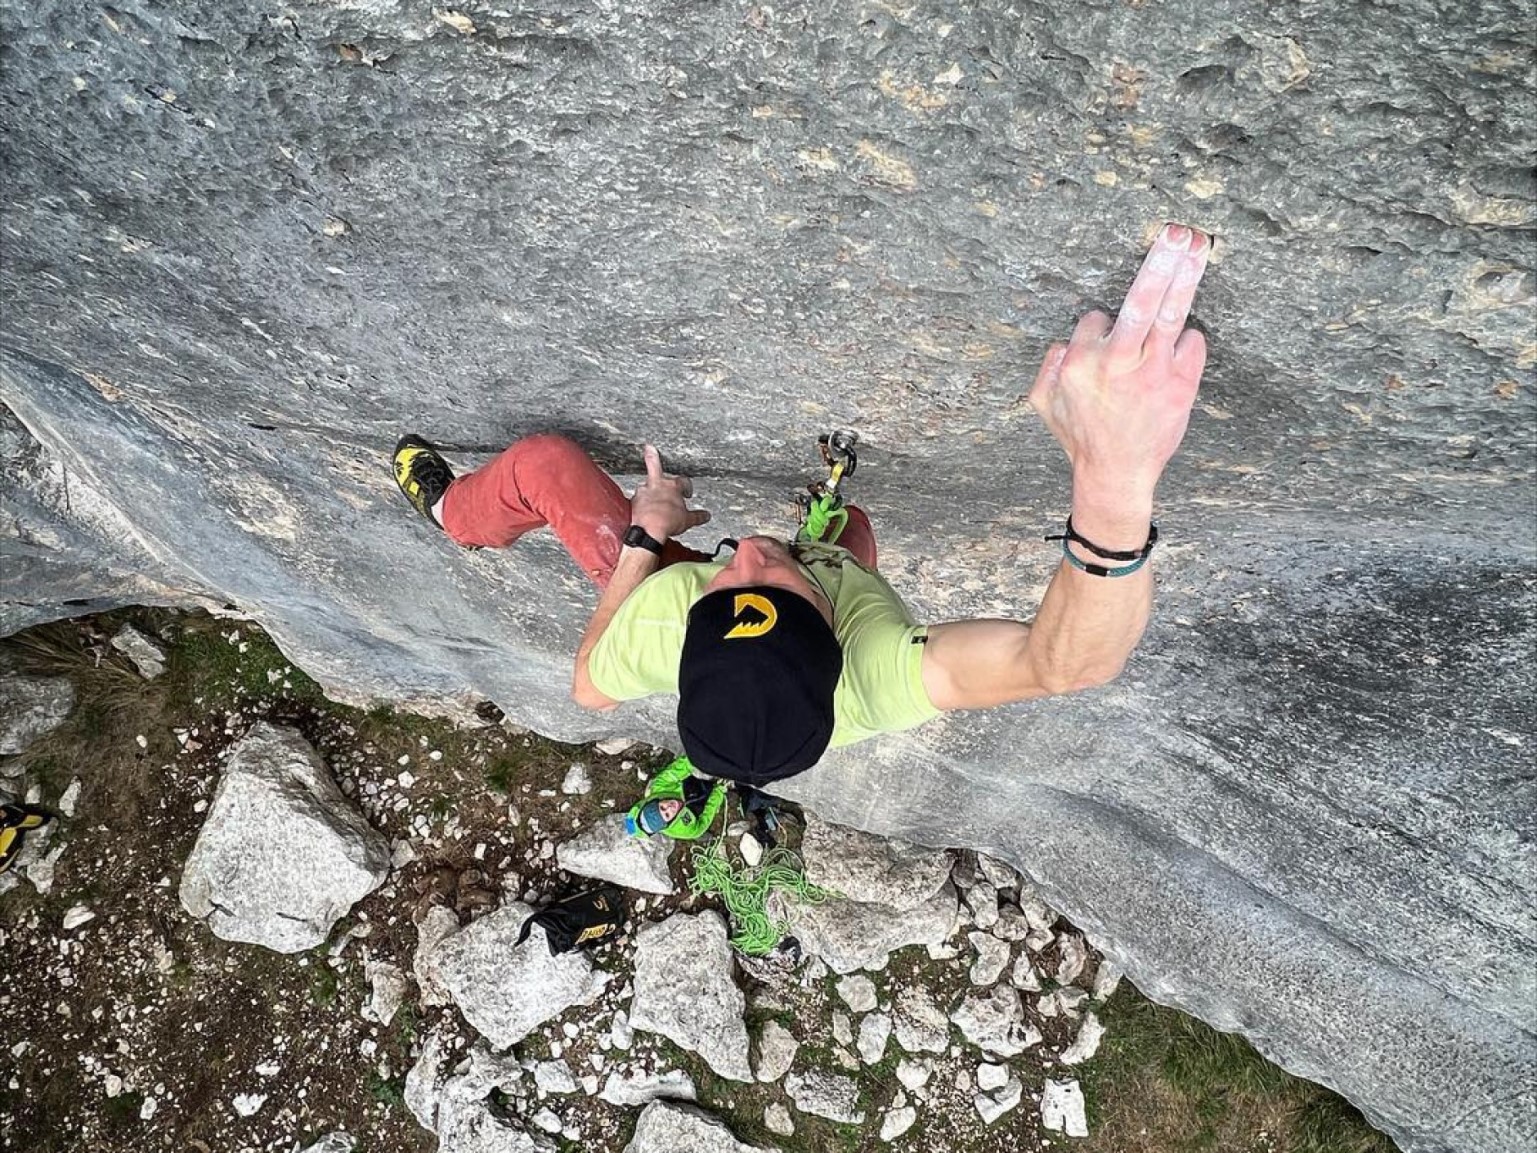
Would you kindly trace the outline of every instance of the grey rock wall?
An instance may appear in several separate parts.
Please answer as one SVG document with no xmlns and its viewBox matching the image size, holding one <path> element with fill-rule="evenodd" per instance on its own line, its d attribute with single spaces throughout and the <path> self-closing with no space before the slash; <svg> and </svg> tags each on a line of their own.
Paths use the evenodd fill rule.
<svg viewBox="0 0 1537 1153">
<path fill-rule="evenodd" d="M 1196 307 L 1213 349 L 1200 409 L 1162 490 L 1159 616 L 1122 681 L 1081 697 L 958 717 L 831 757 L 794 790 L 831 820 L 1007 858 L 1118 956 L 1144 990 L 1249 1036 L 1274 1059 L 1343 1091 L 1411 1152 L 1527 1149 L 1534 1135 L 1533 905 L 1534 377 L 1533 35 L 1524 4 L 1061 3 L 798 6 L 586 3 L 435 9 L 426 3 L 97 5 L 46 0 L 0 12 L 0 400 L 0 629 L 127 602 L 192 603 L 255 615 L 335 695 L 453 713 L 490 697 L 520 721 L 562 738 L 672 733 L 666 701 L 595 718 L 565 700 L 570 656 L 594 596 L 551 540 L 531 537 L 509 554 L 457 552 L 403 509 L 385 467 L 397 434 L 418 427 L 471 465 L 524 431 L 563 428 L 624 473 L 651 439 L 697 484 L 722 533 L 788 524 L 787 492 L 809 476 L 812 436 L 837 422 L 859 426 L 868 445 L 853 489 L 877 520 L 884 568 L 922 618 L 1029 613 L 1054 563 L 1040 537 L 1068 507 L 1062 458 L 1021 400 L 1043 347 L 1089 306 L 1115 306 L 1157 221 L 1179 218 L 1215 232 L 1221 246 Z"/>
</svg>

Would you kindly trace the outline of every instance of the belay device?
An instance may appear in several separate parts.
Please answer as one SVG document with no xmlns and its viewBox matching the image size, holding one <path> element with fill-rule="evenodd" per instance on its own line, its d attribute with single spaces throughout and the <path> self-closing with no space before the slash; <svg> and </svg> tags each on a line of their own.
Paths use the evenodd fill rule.
<svg viewBox="0 0 1537 1153">
<path fill-rule="evenodd" d="M 618 935 L 622 931 L 626 913 L 625 899 L 621 891 L 615 887 L 608 886 L 566 898 L 533 913 L 523 924 L 517 943 L 521 945 L 528 937 L 536 924 L 544 929 L 550 953 L 556 955 Z"/>
</svg>

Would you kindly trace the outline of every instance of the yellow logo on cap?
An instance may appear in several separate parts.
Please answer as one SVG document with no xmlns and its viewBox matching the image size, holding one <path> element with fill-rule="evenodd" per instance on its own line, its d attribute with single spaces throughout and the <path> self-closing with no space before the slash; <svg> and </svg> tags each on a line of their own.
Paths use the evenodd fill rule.
<svg viewBox="0 0 1537 1153">
<path fill-rule="evenodd" d="M 777 623 L 777 610 L 772 602 L 762 595 L 754 593 L 746 593 L 735 596 L 733 617 L 739 621 L 731 630 L 726 633 L 724 639 L 754 638 L 763 636 L 772 630 Z M 753 622 L 742 622 L 741 618 L 744 611 L 750 608 L 756 610 L 764 619 Z"/>
</svg>

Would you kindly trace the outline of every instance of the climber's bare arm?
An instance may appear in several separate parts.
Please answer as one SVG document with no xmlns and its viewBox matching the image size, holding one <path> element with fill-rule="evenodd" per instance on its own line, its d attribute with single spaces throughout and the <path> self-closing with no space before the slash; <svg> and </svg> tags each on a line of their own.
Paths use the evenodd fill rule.
<svg viewBox="0 0 1537 1153">
<path fill-rule="evenodd" d="M 581 706 L 604 711 L 615 708 L 620 703 L 601 692 L 592 682 L 589 670 L 590 657 L 617 611 L 633 591 L 660 566 L 659 557 L 645 549 L 622 547 L 616 567 L 582 638 L 576 656 L 571 696 Z M 687 508 L 687 500 L 693 493 L 690 479 L 664 474 L 658 449 L 647 444 L 643 452 L 648 476 L 637 488 L 631 503 L 631 523 L 642 526 L 651 537 L 663 542 L 711 519 L 708 510 Z"/>
<path fill-rule="evenodd" d="M 1115 321 L 1096 311 L 1082 317 L 1069 343 L 1050 346 L 1028 399 L 1066 452 L 1073 468 L 1073 530 L 1107 550 L 1140 550 L 1148 538 L 1156 483 L 1183 438 L 1206 360 L 1204 336 L 1184 326 L 1211 247 L 1208 237 L 1184 227 L 1168 226 L 1154 243 Z M 1149 564 L 1124 577 L 1095 577 L 1061 561 L 1032 624 L 1000 620 L 959 621 L 932 626 L 923 656 L 922 679 L 932 702 L 941 709 L 969 709 L 1073 691 L 1105 683 L 1120 673 L 1146 626 L 1151 610 L 1153 584 Z M 1088 563 L 1116 566 L 1073 543 L 1074 555 Z"/>
<path fill-rule="evenodd" d="M 577 703 L 586 708 L 606 711 L 614 709 L 620 703 L 604 694 L 593 685 L 589 673 L 589 657 L 615 614 L 630 594 L 659 567 L 659 558 L 645 549 L 622 547 L 619 559 L 584 634 L 576 655 L 573 679 L 572 696 Z"/>
</svg>

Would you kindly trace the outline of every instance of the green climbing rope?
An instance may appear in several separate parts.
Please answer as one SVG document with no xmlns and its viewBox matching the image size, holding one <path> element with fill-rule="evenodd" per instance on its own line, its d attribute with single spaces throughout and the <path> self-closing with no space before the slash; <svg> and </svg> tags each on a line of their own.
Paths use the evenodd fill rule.
<svg viewBox="0 0 1537 1153">
<path fill-rule="evenodd" d="M 789 924 L 768 916 L 767 905 L 770 894 L 776 890 L 787 892 L 804 902 L 819 903 L 832 895 L 806 879 L 801 861 L 796 854 L 784 848 L 771 849 L 756 867 L 735 867 L 726 858 L 723 847 L 724 838 L 717 838 L 710 846 L 695 848 L 690 886 L 694 893 L 718 895 L 728 910 L 734 930 L 730 943 L 747 956 L 762 956 L 772 951 L 789 932 Z"/>
<path fill-rule="evenodd" d="M 840 497 L 822 494 L 812 498 L 806 512 L 806 518 L 797 535 L 798 541 L 819 541 L 830 544 L 836 543 L 848 521 L 848 513 Z"/>
</svg>

